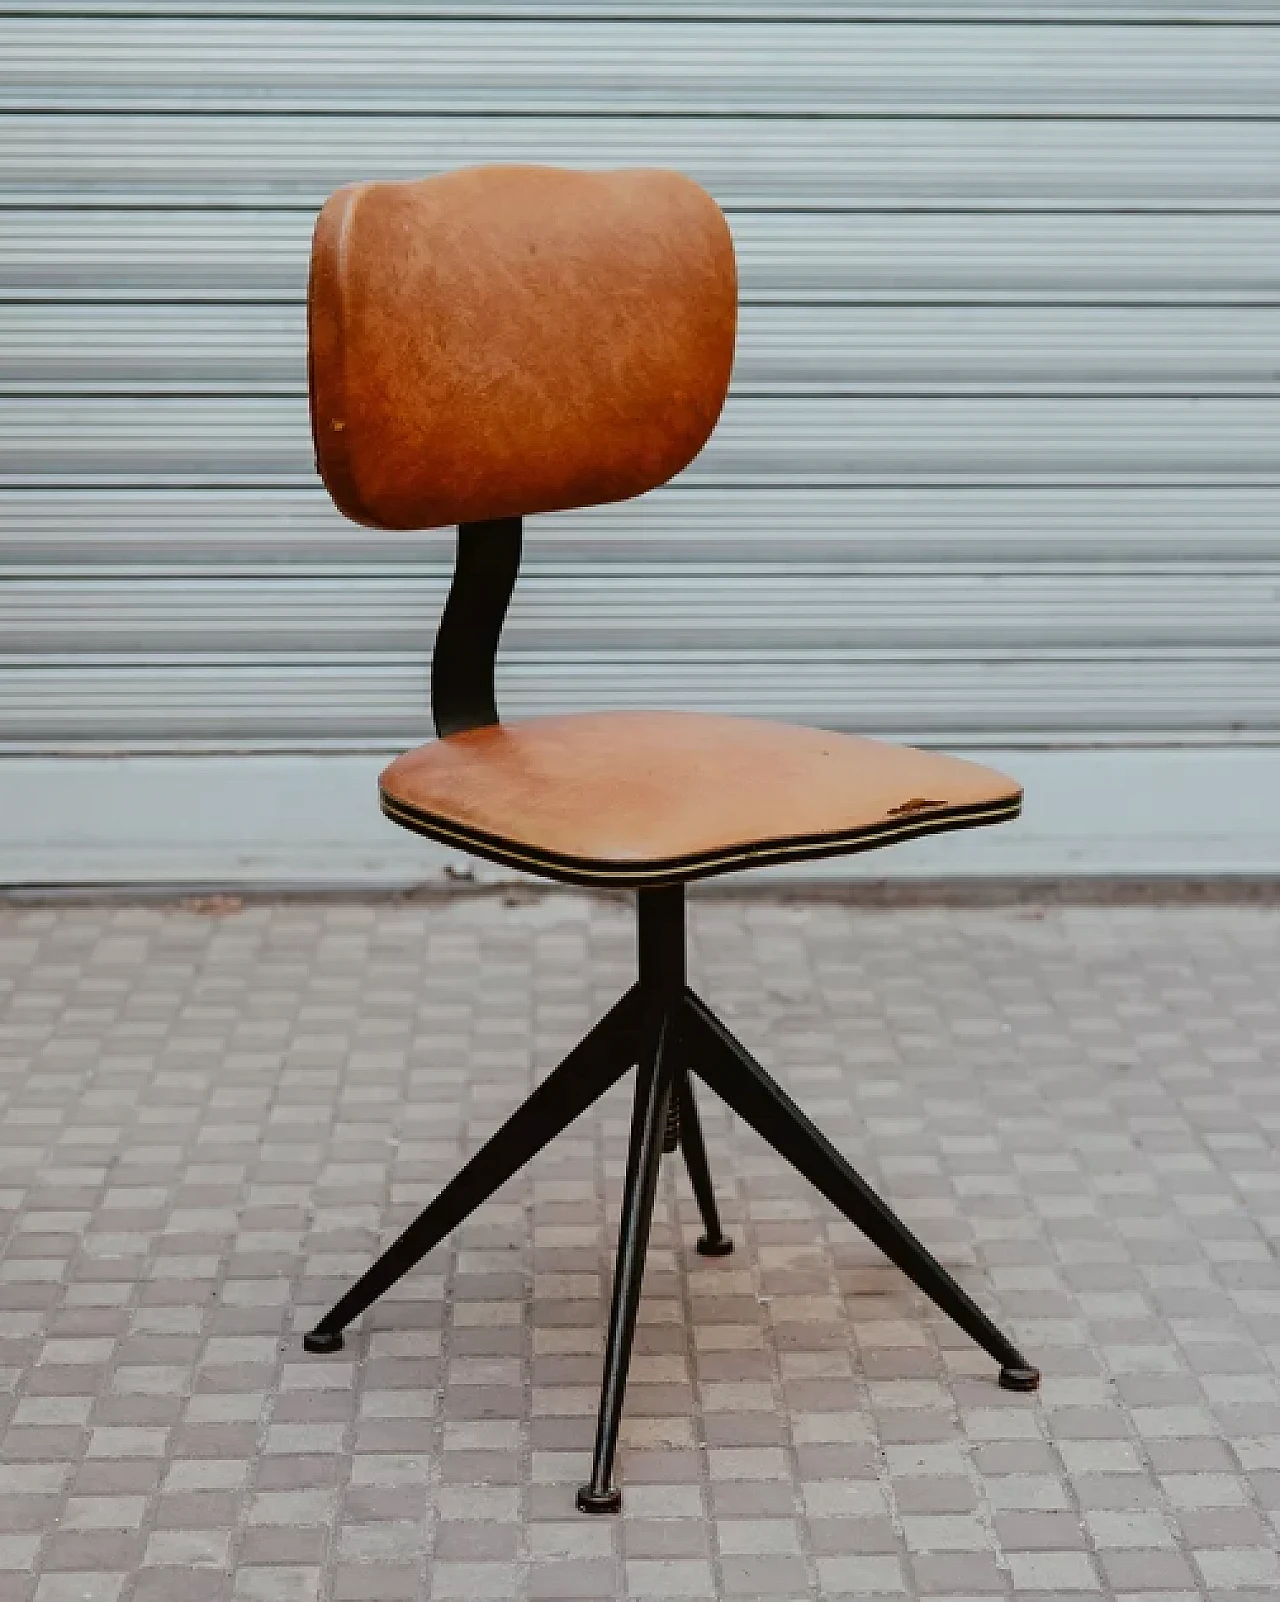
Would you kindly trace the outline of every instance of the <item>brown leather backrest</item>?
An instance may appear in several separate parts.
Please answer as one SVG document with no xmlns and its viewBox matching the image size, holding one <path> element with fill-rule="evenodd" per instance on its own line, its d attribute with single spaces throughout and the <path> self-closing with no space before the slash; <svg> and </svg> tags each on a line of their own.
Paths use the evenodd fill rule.
<svg viewBox="0 0 1280 1602">
<path fill-rule="evenodd" d="M 420 181 L 364 183 L 339 190 L 324 206 L 314 232 L 309 297 L 311 423 L 319 469 L 334 501 L 350 519 L 381 528 L 426 528 L 607 502 L 634 496 L 671 478 L 702 449 L 722 409 L 732 364 L 736 318 L 736 266 L 728 226 L 714 201 L 692 179 L 652 169 L 589 174 L 551 168 L 503 166 L 468 169 Z"/>
</svg>

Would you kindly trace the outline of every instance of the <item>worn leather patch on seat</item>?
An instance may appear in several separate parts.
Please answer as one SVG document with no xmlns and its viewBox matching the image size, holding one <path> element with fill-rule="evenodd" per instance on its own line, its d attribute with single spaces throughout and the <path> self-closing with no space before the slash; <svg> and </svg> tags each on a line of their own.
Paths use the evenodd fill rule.
<svg viewBox="0 0 1280 1602">
<path fill-rule="evenodd" d="M 318 468 L 335 503 L 352 520 L 380 528 L 424 528 L 603 503 L 634 496 L 663 483 L 692 461 L 715 427 L 729 383 L 736 326 L 736 270 L 729 228 L 713 199 L 689 178 L 653 169 L 585 174 L 540 166 L 473 168 L 419 181 L 360 183 L 340 190 L 324 205 L 315 230 L 309 291 L 309 366 L 312 427 Z"/>
</svg>

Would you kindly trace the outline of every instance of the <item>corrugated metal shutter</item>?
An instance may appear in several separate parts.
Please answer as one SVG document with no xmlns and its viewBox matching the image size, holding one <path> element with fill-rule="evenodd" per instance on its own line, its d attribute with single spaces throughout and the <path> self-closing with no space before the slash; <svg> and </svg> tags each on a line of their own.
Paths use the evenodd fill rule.
<svg viewBox="0 0 1280 1602">
<path fill-rule="evenodd" d="M 640 703 L 757 712 L 949 744 L 1269 742 L 1280 726 L 1280 6 L 1259 4 L 683 3 L 338 4 L 338 0 L 29 3 L 0 7 L 0 619 L 0 740 L 7 751 L 392 748 L 426 736 L 426 657 L 451 558 L 447 537 L 369 534 L 333 515 L 312 473 L 305 406 L 302 297 L 311 217 L 336 184 L 492 160 L 683 167 L 727 208 L 740 250 L 744 309 L 734 392 L 716 440 L 680 483 L 638 504 L 536 521 L 506 643 L 500 690 L 510 712 Z"/>
</svg>

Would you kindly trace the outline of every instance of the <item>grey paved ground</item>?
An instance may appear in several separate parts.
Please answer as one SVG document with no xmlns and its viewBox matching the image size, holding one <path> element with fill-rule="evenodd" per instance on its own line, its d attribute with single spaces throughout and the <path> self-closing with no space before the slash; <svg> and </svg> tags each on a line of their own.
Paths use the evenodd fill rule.
<svg viewBox="0 0 1280 1602">
<path fill-rule="evenodd" d="M 911 911 L 720 902 L 696 910 L 695 976 L 735 1028 L 1044 1366 L 1039 1399 L 999 1392 L 991 1366 L 773 1158 L 703 1098 L 712 1156 L 739 1253 L 714 1263 L 692 1256 L 692 1202 L 670 1163 L 661 1196 L 625 1430 L 625 1516 L 594 1522 L 571 1511 L 590 1440 L 628 1105 L 620 1091 L 431 1259 L 334 1361 L 305 1357 L 295 1336 L 514 1104 L 629 979 L 633 951 L 626 908 L 555 896 L 539 902 L 1 911 L 0 1216 L 7 1230 L 0 1274 L 0 1602 L 67 1602 L 535 1597 L 820 1597 L 1254 1599 L 1280 1594 L 1280 1278 L 1278 911 L 1264 907 Z"/>
</svg>

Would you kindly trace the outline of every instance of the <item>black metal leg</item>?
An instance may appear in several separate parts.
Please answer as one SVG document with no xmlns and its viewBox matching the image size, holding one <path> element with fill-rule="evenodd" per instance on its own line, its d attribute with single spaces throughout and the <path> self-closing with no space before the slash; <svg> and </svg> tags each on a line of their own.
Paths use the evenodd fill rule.
<svg viewBox="0 0 1280 1602">
<path fill-rule="evenodd" d="M 679 1138 L 691 1184 L 703 1221 L 704 1233 L 697 1242 L 697 1251 L 704 1256 L 717 1257 L 726 1255 L 733 1250 L 733 1241 L 724 1234 L 718 1212 L 694 1091 L 687 1072 L 680 1072 L 675 1092 L 678 1108 Z"/>
<path fill-rule="evenodd" d="M 833 1146 L 694 993 L 686 991 L 680 1031 L 691 1044 L 689 1063 L 730 1108 L 788 1160 L 926 1294 L 1001 1365 L 1000 1384 L 1010 1390 L 1029 1391 L 1037 1388 L 1040 1375 Z"/>
<path fill-rule="evenodd" d="M 419 1262 L 422 1257 L 628 1071 L 639 1055 L 641 1040 L 639 987 L 632 987 L 596 1025 L 415 1220 L 305 1337 L 303 1344 L 308 1352 L 327 1353 L 342 1348 L 342 1330 Z"/>
<path fill-rule="evenodd" d="M 670 1049 L 667 1022 L 663 1019 L 638 1075 L 631 1131 L 597 1430 L 590 1482 L 577 1491 L 577 1508 L 588 1513 L 611 1513 L 621 1506 L 621 1494 L 611 1480 L 641 1290 L 642 1279 L 673 1076 L 673 1054 Z"/>
<path fill-rule="evenodd" d="M 639 989 L 644 1015 L 644 1051 L 637 1077 L 596 1438 L 590 1482 L 579 1489 L 576 1504 L 583 1512 L 606 1513 L 618 1510 L 622 1499 L 611 1478 L 639 1302 L 646 1250 L 661 1157 L 669 1132 L 668 1121 L 675 1081 L 681 1067 L 674 1025 L 685 991 L 685 909 L 683 885 L 644 890 L 637 895 Z"/>
</svg>

